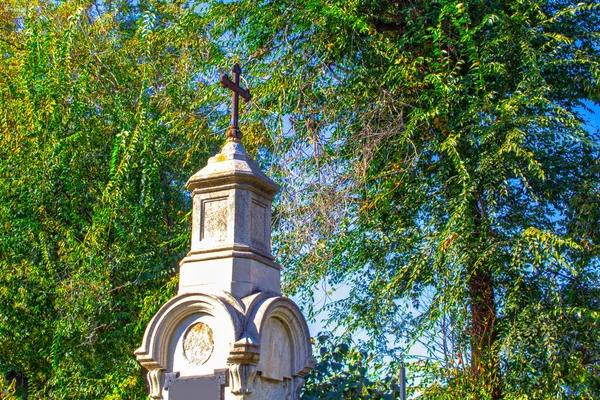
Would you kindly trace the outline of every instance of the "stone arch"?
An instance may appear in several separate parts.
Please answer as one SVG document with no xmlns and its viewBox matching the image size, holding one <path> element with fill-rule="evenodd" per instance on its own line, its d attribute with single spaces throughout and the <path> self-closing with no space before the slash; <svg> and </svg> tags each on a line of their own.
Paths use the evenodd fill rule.
<svg viewBox="0 0 600 400">
<path fill-rule="evenodd" d="M 168 367 L 170 341 L 174 333 L 186 319 L 198 314 L 211 316 L 226 324 L 224 328 L 228 333 L 228 339 L 232 344 L 239 337 L 243 330 L 243 309 L 241 304 L 229 294 L 186 293 L 175 297 L 162 306 L 150 322 L 144 334 L 142 345 L 135 352 L 138 362 L 149 371 L 148 376 L 151 397 L 160 398 L 160 390 L 163 373 Z"/>
<path fill-rule="evenodd" d="M 261 345 L 260 352 L 260 358 L 257 369 L 263 373 L 263 378 L 277 380 L 282 380 L 286 378 L 302 377 L 308 373 L 314 364 L 312 357 L 310 335 L 307 324 L 301 312 L 295 303 L 289 299 L 277 296 L 265 299 L 254 306 L 249 315 L 247 330 L 258 338 Z M 290 376 L 286 376 L 286 369 L 281 370 L 281 373 L 277 373 L 277 359 L 268 359 L 279 356 L 292 359 L 288 362 Z M 263 345 L 272 339 L 283 345 L 275 348 L 271 342 L 269 346 Z M 281 360 L 285 366 L 287 360 Z M 290 345 L 288 349 L 282 347 Z"/>
</svg>

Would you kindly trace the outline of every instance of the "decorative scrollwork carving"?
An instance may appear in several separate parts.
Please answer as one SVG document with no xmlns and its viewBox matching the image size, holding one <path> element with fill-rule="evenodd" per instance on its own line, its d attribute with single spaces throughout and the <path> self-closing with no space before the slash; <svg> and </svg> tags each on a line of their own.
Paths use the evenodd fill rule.
<svg viewBox="0 0 600 400">
<path fill-rule="evenodd" d="M 227 361 L 230 366 L 229 368 L 232 380 L 232 393 L 237 395 L 242 396 L 242 400 L 248 394 L 252 393 L 252 385 L 256 372 L 256 366 L 260 360 L 259 346 L 253 338 L 244 332 L 241 339 L 235 342 Z"/>
<path fill-rule="evenodd" d="M 157 368 L 159 369 L 148 370 L 147 377 L 150 391 L 149 396 L 154 399 L 162 399 L 161 381 L 163 377 L 164 373 L 164 369 Z"/>
<path fill-rule="evenodd" d="M 240 396 L 244 399 L 246 395 L 252 393 L 252 384 L 256 374 L 256 365 L 248 364 L 234 364 L 230 366 L 230 372 L 232 380 L 232 388 L 231 390 L 233 394 Z"/>
</svg>

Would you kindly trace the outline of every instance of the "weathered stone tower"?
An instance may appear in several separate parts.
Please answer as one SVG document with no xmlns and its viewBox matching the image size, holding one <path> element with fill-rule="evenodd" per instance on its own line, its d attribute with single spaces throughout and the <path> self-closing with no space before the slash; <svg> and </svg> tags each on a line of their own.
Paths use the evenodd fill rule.
<svg viewBox="0 0 600 400">
<path fill-rule="evenodd" d="M 235 399 L 278 400 L 296 400 L 305 376 L 313 366 L 310 337 L 306 321 L 295 303 L 280 294 L 280 268 L 271 254 L 271 203 L 279 187 L 261 171 L 259 165 L 244 151 L 237 126 L 237 101 L 234 101 L 234 115 L 227 142 L 220 153 L 209 159 L 208 165 L 192 176 L 187 183 L 187 188 L 192 191 L 193 213 L 191 251 L 180 261 L 179 293 L 164 305 L 149 323 L 140 348 L 135 353 L 138 361 L 147 371 L 151 398 L 170 400 L 231 400 Z M 240 91 L 238 66 L 235 85 L 234 99 Z"/>
</svg>

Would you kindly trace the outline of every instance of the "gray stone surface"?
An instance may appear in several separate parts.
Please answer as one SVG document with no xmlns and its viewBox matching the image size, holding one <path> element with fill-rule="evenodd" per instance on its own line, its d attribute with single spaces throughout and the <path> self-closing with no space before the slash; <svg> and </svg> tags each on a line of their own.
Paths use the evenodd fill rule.
<svg viewBox="0 0 600 400">
<path fill-rule="evenodd" d="M 208 325 L 202 322 L 197 322 L 189 326 L 184 335 L 183 342 L 183 352 L 186 359 L 190 364 L 202 365 L 209 359 L 213 351 L 214 347 L 213 331 Z"/>
<path fill-rule="evenodd" d="M 180 263 L 180 293 L 202 290 L 222 290 L 227 291 L 238 297 L 244 297 L 256 291 L 280 291 L 280 267 L 274 261 L 271 251 L 271 203 L 279 188 L 260 169 L 255 161 L 246 154 L 241 144 L 229 141 L 220 153 L 210 159 L 207 166 L 192 176 L 188 182 L 187 187 L 192 190 L 193 203 L 192 236 L 191 250 Z"/>
<path fill-rule="evenodd" d="M 172 380 L 166 390 L 167 394 L 169 400 L 188 400 L 192 399 L 205 400 L 221 400 L 225 399 L 225 391 L 227 384 L 228 370 L 217 370 L 214 374 L 210 375 L 183 378 L 177 377 Z"/>
<path fill-rule="evenodd" d="M 150 321 L 140 347 L 135 353 L 138 361 L 147 369 L 151 398 L 167 400 L 216 399 L 296 400 L 305 376 L 313 366 L 310 337 L 306 321 L 294 302 L 280 295 L 280 269 L 271 254 L 271 203 L 278 188 L 245 152 L 241 144 L 230 140 L 220 153 L 210 159 L 208 165 L 191 177 L 186 186 L 192 191 L 193 207 L 191 251 L 181 260 L 178 295 L 165 304 Z M 214 371 L 225 371 L 223 376 Z"/>
</svg>

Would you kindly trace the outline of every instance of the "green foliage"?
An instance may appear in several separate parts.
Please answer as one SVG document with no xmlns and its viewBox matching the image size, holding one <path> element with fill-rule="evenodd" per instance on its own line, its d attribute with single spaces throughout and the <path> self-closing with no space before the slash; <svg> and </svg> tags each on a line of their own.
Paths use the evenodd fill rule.
<svg viewBox="0 0 600 400">
<path fill-rule="evenodd" d="M 330 324 L 339 325 L 348 334 L 366 329 L 373 349 L 390 357 L 390 371 L 405 357 L 406 344 L 422 343 L 430 358 L 414 365 L 420 395 L 426 398 L 598 398 L 599 256 L 598 220 L 600 185 L 598 134 L 585 131 L 583 110 L 599 98 L 600 7 L 594 2 L 548 1 L 410 1 L 319 1 L 216 2 L 209 17 L 215 24 L 223 50 L 247 59 L 248 75 L 259 77 L 249 118 L 276 135 L 272 170 L 285 187 L 278 208 L 276 244 L 286 272 L 286 289 L 312 304 L 315 286 L 349 288 L 349 295 L 325 305 Z"/>
<path fill-rule="evenodd" d="M 224 133 L 227 121 L 222 105 L 228 95 L 217 87 L 217 71 L 239 60 L 254 94 L 241 119 L 247 150 L 258 154 L 283 189 L 277 203 L 275 247 L 285 271 L 285 290 L 303 298 L 311 315 L 315 287 L 348 288 L 350 294 L 323 307 L 330 320 L 348 336 L 361 330 L 368 334 L 367 354 L 325 338 L 325 354 L 307 385 L 306 396 L 394 396 L 393 377 L 409 346 L 420 341 L 429 357 L 408 362 L 413 392 L 424 398 L 599 398 L 600 254 L 600 168 L 597 133 L 585 131 L 583 109 L 600 99 L 600 7 L 594 2 L 527 0 L 513 2 L 346 0 L 194 2 L 158 0 L 126 1 L 73 0 L 38 2 L 8 0 L 0 4 L 0 335 L 0 372 L 25 375 L 31 395 L 40 398 L 142 398 L 144 382 L 132 355 L 151 316 L 175 291 L 177 263 L 188 248 L 190 203 L 182 184 L 218 149 L 215 133 Z"/>
<path fill-rule="evenodd" d="M 189 248 L 189 202 L 184 183 L 219 145 L 204 116 L 210 108 L 201 62 L 211 51 L 197 31 L 197 15 L 181 3 L 149 2 L 104 2 L 82 1 L 42 2 L 33 8 L 28 1 L 13 0 L 0 4 L 0 55 L 0 225 L 0 372 L 26 375 L 31 398 L 145 398 L 143 373 L 133 357 L 147 323 L 157 309 L 176 292 L 177 263 Z"/>
<path fill-rule="evenodd" d="M 17 399 L 16 394 L 16 382 L 17 381 L 13 380 L 9 383 L 6 382 L 4 378 L 0 378 L 0 399 L 3 400 L 15 400 Z"/>
<path fill-rule="evenodd" d="M 397 379 L 389 375 L 385 377 L 381 360 L 377 360 L 376 355 L 366 350 L 359 350 L 350 340 L 334 340 L 328 333 L 319 333 L 314 347 L 318 347 L 318 361 L 312 373 L 308 376 L 303 389 L 302 399 L 308 400 L 329 399 L 367 399 L 390 400 L 400 398 L 400 390 Z"/>
</svg>

